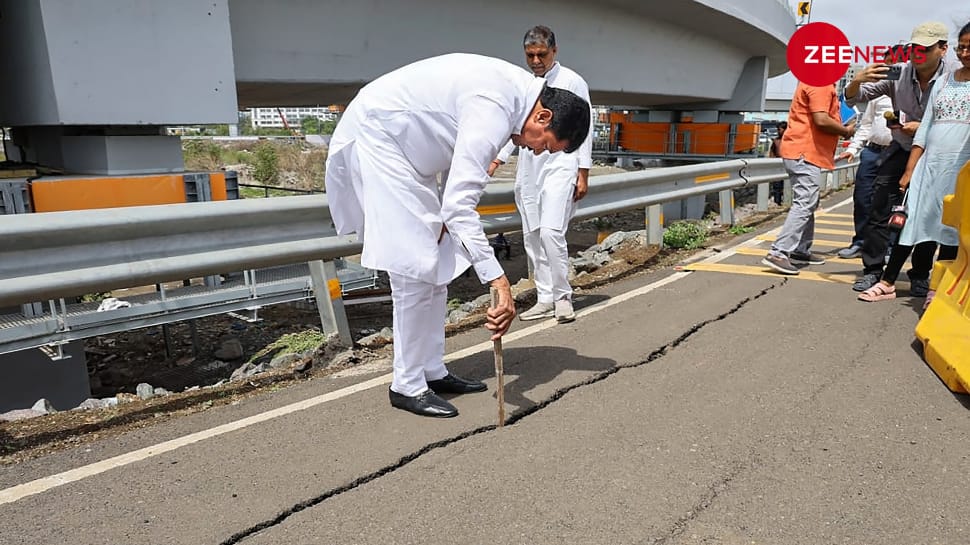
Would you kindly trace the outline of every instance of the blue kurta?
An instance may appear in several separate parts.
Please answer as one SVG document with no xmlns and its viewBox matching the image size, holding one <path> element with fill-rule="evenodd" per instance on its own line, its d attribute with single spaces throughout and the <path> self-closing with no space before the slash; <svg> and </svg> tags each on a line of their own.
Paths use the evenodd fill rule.
<svg viewBox="0 0 970 545">
<path fill-rule="evenodd" d="M 900 244 L 910 246 L 927 241 L 935 241 L 945 245 L 956 246 L 960 243 L 957 230 L 942 223 L 942 205 L 944 196 L 954 193 L 958 172 L 970 158 L 970 82 L 955 81 L 951 72 L 944 85 L 934 85 L 925 115 L 913 143 L 924 148 L 924 153 L 917 163 L 910 183 L 907 201 L 909 217 L 899 239 Z"/>
</svg>

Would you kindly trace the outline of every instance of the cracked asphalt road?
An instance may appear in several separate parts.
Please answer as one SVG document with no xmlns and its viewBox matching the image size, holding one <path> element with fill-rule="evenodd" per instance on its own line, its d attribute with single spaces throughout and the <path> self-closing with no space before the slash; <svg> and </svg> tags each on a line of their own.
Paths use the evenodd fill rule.
<svg viewBox="0 0 970 545">
<path fill-rule="evenodd" d="M 495 428 L 495 391 L 452 398 L 462 416 L 444 420 L 423 419 L 388 407 L 386 384 L 304 409 L 0 505 L 1 543 L 254 544 L 579 543 L 681 544 L 969 543 L 970 523 L 965 504 L 970 465 L 967 399 L 950 394 L 914 351 L 912 329 L 918 317 L 904 301 L 873 305 L 857 303 L 845 285 L 773 277 L 695 273 L 567 324 L 537 330 L 504 346 L 509 425 Z M 372 373 L 315 381 L 0 470 L 2 489 L 317 396 L 386 373 L 376 368 Z M 577 298 L 577 310 L 610 301 L 668 275 L 669 271 L 629 278 Z M 493 383 L 491 350 L 481 350 L 449 364 L 456 372 Z M 450 353 L 487 340 L 481 330 L 448 339 Z"/>
</svg>

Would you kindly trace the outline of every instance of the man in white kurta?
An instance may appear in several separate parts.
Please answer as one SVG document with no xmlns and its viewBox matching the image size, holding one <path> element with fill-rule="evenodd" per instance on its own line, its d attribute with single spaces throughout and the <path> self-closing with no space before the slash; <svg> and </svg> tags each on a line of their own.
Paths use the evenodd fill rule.
<svg viewBox="0 0 970 545">
<path fill-rule="evenodd" d="M 458 409 L 436 394 L 484 391 L 486 384 L 450 374 L 443 363 L 447 284 L 471 265 L 481 281 L 499 290 L 498 306 L 488 310 L 486 326 L 497 340 L 507 330 L 515 314 L 509 283 L 487 240 L 475 208 L 488 180 L 486 167 L 509 138 L 537 152 L 577 148 L 588 129 L 588 103 L 570 93 L 545 87 L 545 81 L 504 61 L 471 54 L 452 54 L 419 61 L 388 73 L 364 87 L 347 107 L 331 141 L 325 180 L 329 206 L 338 234 L 356 232 L 363 241 L 362 266 L 389 272 L 394 310 L 394 371 L 389 393 L 392 406 L 426 416 L 455 417 Z"/>
<path fill-rule="evenodd" d="M 592 122 L 589 133 L 577 151 L 570 153 L 519 154 L 515 187 L 516 203 L 521 215 L 523 228 L 523 242 L 532 270 L 537 293 L 537 304 L 519 316 L 524 321 L 555 317 L 561 324 L 575 320 L 572 304 L 572 289 L 568 279 L 569 265 L 566 237 L 569 222 L 576 210 L 576 203 L 587 193 L 588 175 L 591 166 Z M 549 86 L 568 90 L 589 102 L 588 85 L 580 75 L 556 62 L 557 47 L 554 33 L 547 27 L 537 26 L 526 32 L 523 42 L 527 64 L 535 76 L 545 78 Z M 515 146 L 510 141 L 489 168 L 491 175 L 500 164 L 506 163 Z"/>
</svg>

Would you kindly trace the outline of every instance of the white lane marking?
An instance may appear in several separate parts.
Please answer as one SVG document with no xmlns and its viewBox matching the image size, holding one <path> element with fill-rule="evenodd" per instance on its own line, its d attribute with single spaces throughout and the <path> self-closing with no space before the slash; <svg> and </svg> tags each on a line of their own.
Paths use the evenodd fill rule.
<svg viewBox="0 0 970 545">
<path fill-rule="evenodd" d="M 391 382 L 393 374 L 387 374 L 361 383 L 212 428 L 167 441 L 53 475 L 8 488 L 0 491 L 0 505 L 12 503 L 29 496 L 34 495 L 120 467 L 175 450 L 182 447 L 238 430 L 263 422 L 332 401 Z M 675 272 L 669 276 L 637 289 L 614 297 L 586 308 L 576 313 L 578 317 L 583 317 L 609 308 L 653 291 L 690 275 L 690 272 Z M 556 326 L 556 320 L 548 320 L 538 324 L 506 334 L 502 339 L 506 342 L 511 342 Z M 454 361 L 492 348 L 492 341 L 487 341 L 457 351 L 445 356 L 445 361 Z M 759 241 L 751 239 L 703 260 L 705 262 L 717 262 L 735 254 L 738 247 L 756 245 Z M 824 210 L 829 211 L 852 202 L 848 199 Z M 776 228 L 768 233 L 773 233 L 781 229 Z"/>
<path fill-rule="evenodd" d="M 288 414 L 334 400 L 390 382 L 392 376 L 388 374 L 339 390 L 287 405 L 282 407 L 177 438 L 53 475 L 8 488 L 0 491 L 0 505 L 14 502 L 25 497 L 36 494 L 116 468 L 168 452 L 203 440 L 221 435 Z"/>
</svg>

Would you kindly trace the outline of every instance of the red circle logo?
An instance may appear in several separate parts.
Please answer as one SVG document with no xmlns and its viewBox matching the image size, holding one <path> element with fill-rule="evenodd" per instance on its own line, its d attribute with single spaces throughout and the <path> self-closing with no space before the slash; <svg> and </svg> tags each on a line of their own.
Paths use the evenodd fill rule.
<svg viewBox="0 0 970 545">
<path fill-rule="evenodd" d="M 817 86 L 831 85 L 840 79 L 847 71 L 851 61 L 852 49 L 846 36 L 839 28 L 828 23 L 814 22 L 801 27 L 794 33 L 789 41 L 786 54 L 789 68 L 798 80 L 808 85 Z"/>
</svg>

